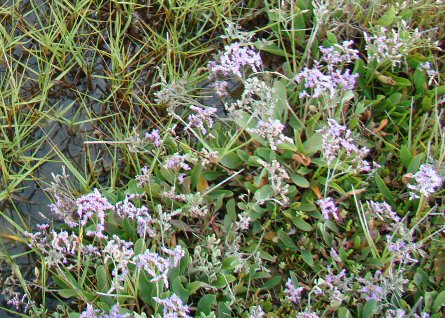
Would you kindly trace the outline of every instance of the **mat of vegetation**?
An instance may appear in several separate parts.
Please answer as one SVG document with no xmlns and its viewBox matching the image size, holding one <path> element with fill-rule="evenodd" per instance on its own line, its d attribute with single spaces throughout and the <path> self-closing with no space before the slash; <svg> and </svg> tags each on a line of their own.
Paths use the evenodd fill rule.
<svg viewBox="0 0 445 318">
<path fill-rule="evenodd" d="M 0 3 L 0 204 L 2 251 L 1 293 L 4 298 L 2 309 L 19 317 L 166 317 L 301 317 L 443 317 L 445 312 L 445 190 L 445 63 L 445 5 L 444 1 L 240 0 L 15 0 Z M 30 189 L 42 189 L 51 202 L 48 210 L 23 194 Z M 24 202 L 30 207 L 31 214 L 22 209 Z"/>
</svg>

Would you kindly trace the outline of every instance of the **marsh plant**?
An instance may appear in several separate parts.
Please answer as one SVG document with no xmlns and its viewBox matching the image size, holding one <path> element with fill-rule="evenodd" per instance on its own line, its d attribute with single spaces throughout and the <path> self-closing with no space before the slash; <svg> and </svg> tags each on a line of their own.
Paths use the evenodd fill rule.
<svg viewBox="0 0 445 318">
<path fill-rule="evenodd" d="M 23 227 L 9 219 L 33 260 L 34 274 L 25 276 L 13 261 L 19 256 L 4 257 L 15 270 L 12 276 L 1 283 L 9 306 L 25 317 L 301 317 L 443 317 L 445 301 L 444 278 L 444 169 L 445 151 L 442 100 L 445 93 L 438 43 L 428 44 L 414 8 L 404 2 L 386 14 L 365 15 L 357 22 L 361 35 L 349 40 L 350 32 L 334 34 L 328 21 L 340 21 L 352 3 L 337 2 L 337 9 L 330 15 L 331 2 L 289 1 L 246 1 L 235 6 L 208 1 L 198 10 L 191 1 L 155 1 L 142 5 L 131 2 L 115 2 L 113 15 L 122 20 L 113 32 L 127 34 L 133 42 L 138 32 L 148 36 L 151 28 L 141 15 L 162 16 L 152 30 L 164 34 L 163 22 L 172 38 L 166 45 L 165 64 L 155 65 L 144 75 L 150 74 L 149 88 L 140 86 L 136 75 L 142 73 L 142 61 L 131 58 L 124 65 L 119 59 L 125 49 L 112 46 L 115 72 L 109 74 L 119 107 L 110 109 L 111 122 L 90 112 L 96 131 L 93 143 L 103 144 L 113 157 L 109 183 L 87 182 L 71 165 L 48 184 L 47 191 L 52 198 L 50 222 Z M 197 38 L 180 45 L 177 34 L 190 29 L 201 32 L 215 51 L 203 57 L 194 53 Z M 188 21 L 205 9 L 215 14 L 214 27 L 209 27 L 210 20 Z M 357 3 L 354 11 L 365 13 L 365 4 Z M 421 6 L 431 8 L 441 3 L 422 2 Z M 174 18 L 180 8 L 191 14 Z M 107 139 L 107 130 L 116 140 Z M 191 60 L 181 65 L 185 55 Z"/>
</svg>

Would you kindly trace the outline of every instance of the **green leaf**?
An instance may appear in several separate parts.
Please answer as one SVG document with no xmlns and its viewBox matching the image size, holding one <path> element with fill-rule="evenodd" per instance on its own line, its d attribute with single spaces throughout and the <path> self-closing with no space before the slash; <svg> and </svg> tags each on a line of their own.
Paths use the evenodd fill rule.
<svg viewBox="0 0 445 318">
<path fill-rule="evenodd" d="M 302 188 L 309 188 L 310 186 L 310 184 L 307 179 L 302 176 L 295 173 L 291 173 L 290 176 L 291 180 L 298 186 Z"/>
<path fill-rule="evenodd" d="M 195 293 L 195 292 L 203 286 L 205 284 L 199 281 L 195 281 L 188 284 L 187 283 L 186 289 L 188 290 L 188 294 L 191 295 Z"/>
<path fill-rule="evenodd" d="M 275 80 L 273 86 L 273 90 L 275 103 L 274 112 L 274 117 L 277 119 L 281 119 L 282 122 L 285 122 L 287 118 L 288 109 L 287 96 L 287 92 L 286 85 L 280 80 Z"/>
<path fill-rule="evenodd" d="M 309 157 L 310 157 L 316 152 L 320 150 L 321 150 L 322 144 L 322 135 L 318 133 L 313 135 L 303 143 L 304 147 L 304 154 Z"/>
<path fill-rule="evenodd" d="M 256 191 L 254 196 L 257 201 L 261 201 L 269 199 L 273 197 L 274 193 L 274 191 L 272 187 L 268 184 Z"/>
<path fill-rule="evenodd" d="M 223 302 L 219 302 L 218 304 L 217 313 L 218 311 L 217 318 L 227 318 L 231 317 L 231 313 L 232 311 L 230 307 L 225 303 Z"/>
<path fill-rule="evenodd" d="M 252 280 L 257 279 L 264 279 L 272 277 L 270 273 L 266 272 L 264 272 L 254 271 L 254 272 L 251 277 Z M 255 264 L 254 266 L 256 266 Z"/>
<path fill-rule="evenodd" d="M 419 169 L 420 166 L 424 160 L 424 154 L 422 153 L 420 153 L 414 157 L 411 162 L 407 170 L 408 173 L 416 173 Z"/>
<path fill-rule="evenodd" d="M 281 242 L 288 248 L 294 251 L 297 251 L 298 249 L 293 240 L 289 237 L 287 233 L 280 229 L 277 233 L 277 235 Z"/>
<path fill-rule="evenodd" d="M 270 262 L 276 262 L 277 256 L 273 256 L 265 251 L 260 250 L 260 256 L 261 258 Z"/>
<path fill-rule="evenodd" d="M 146 247 L 144 239 L 140 238 L 135 242 L 134 247 L 134 254 L 137 255 L 144 253 L 146 251 L 147 247 Z"/>
<path fill-rule="evenodd" d="M 281 280 L 281 276 L 275 276 L 266 281 L 266 282 L 261 288 L 261 289 L 266 290 L 270 289 L 280 284 Z"/>
<path fill-rule="evenodd" d="M 387 201 L 393 206 L 395 206 L 395 202 L 392 194 L 384 182 L 380 175 L 376 173 L 375 176 L 375 181 L 377 186 L 379 190 Z"/>
<path fill-rule="evenodd" d="M 328 40 L 330 44 L 338 44 L 338 41 L 335 34 L 329 31 L 327 31 L 326 34 L 327 40 Z"/>
<path fill-rule="evenodd" d="M 338 318 L 352 318 L 352 315 L 348 309 L 344 307 L 340 307 L 338 310 Z"/>
<path fill-rule="evenodd" d="M 187 303 L 188 302 L 189 292 L 182 284 L 181 279 L 186 279 L 182 276 L 178 276 L 174 278 L 171 284 L 171 287 L 174 293 L 185 303 Z"/>
<path fill-rule="evenodd" d="M 312 230 L 312 226 L 300 217 L 296 217 L 291 219 L 291 222 L 299 229 L 306 232 L 310 232 Z"/>
<path fill-rule="evenodd" d="M 423 72 L 417 69 L 414 73 L 413 77 L 413 81 L 416 89 L 416 93 L 421 93 L 421 94 L 425 92 L 426 84 L 427 86 L 426 79 Z"/>
<path fill-rule="evenodd" d="M 70 286 L 66 283 L 67 282 L 56 275 L 51 279 L 53 279 L 57 286 L 61 288 L 62 289 L 68 289 Z"/>
<path fill-rule="evenodd" d="M 197 189 L 200 181 L 200 179 L 202 176 L 203 165 L 202 164 L 198 164 L 194 166 L 191 172 L 191 182 L 194 189 Z"/>
<path fill-rule="evenodd" d="M 230 169 L 237 169 L 241 167 L 243 162 L 235 152 L 231 152 L 223 157 L 220 161 L 221 164 Z"/>
<path fill-rule="evenodd" d="M 367 301 L 363 307 L 362 316 L 362 318 L 367 318 L 372 317 L 373 313 L 374 315 L 374 310 L 377 306 L 377 301 L 375 300 L 369 300 L 371 301 Z"/>
<path fill-rule="evenodd" d="M 272 149 L 263 147 L 260 147 L 256 149 L 254 154 L 263 159 L 263 160 L 270 161 L 273 159 L 275 159 L 275 153 Z"/>
<path fill-rule="evenodd" d="M 72 298 L 78 296 L 77 292 L 72 289 L 61 289 L 58 291 L 60 296 L 64 298 Z"/>
<path fill-rule="evenodd" d="M 109 275 L 104 265 L 100 265 L 96 268 L 97 286 L 97 290 L 100 292 L 107 292 L 110 288 L 109 279 Z"/>
<path fill-rule="evenodd" d="M 211 294 L 210 294 L 203 296 L 199 301 L 197 307 L 196 315 L 198 316 L 199 314 L 203 313 L 206 315 L 210 314 L 212 305 L 216 305 L 216 296 Z"/>
<path fill-rule="evenodd" d="M 262 51 L 269 52 L 267 53 L 271 53 L 274 55 L 285 57 L 290 57 L 288 53 L 284 50 L 279 47 L 275 44 L 265 44 L 261 42 L 256 42 L 255 44 L 256 48 Z"/>
<path fill-rule="evenodd" d="M 139 276 L 139 294 L 141 299 L 146 303 L 150 305 L 154 306 L 155 304 L 153 297 L 155 297 L 157 293 L 156 288 L 156 283 L 150 282 L 151 278 L 143 271 Z"/>
<path fill-rule="evenodd" d="M 237 279 L 232 275 L 226 275 L 222 274 L 224 275 L 218 275 L 216 281 L 212 282 L 211 285 L 217 288 L 222 288 L 231 283 L 235 281 Z"/>
<path fill-rule="evenodd" d="M 432 311 L 435 312 L 439 312 L 440 308 L 445 305 L 445 290 L 443 290 L 436 298 L 432 306 Z"/>
<path fill-rule="evenodd" d="M 304 262 L 310 266 L 312 268 L 314 265 L 314 263 L 312 255 L 308 250 L 303 250 L 301 254 L 302 257 Z"/>
<path fill-rule="evenodd" d="M 401 163 L 406 167 L 404 168 L 408 168 L 413 158 L 412 154 L 411 153 L 406 145 L 402 145 L 400 149 L 400 157 Z"/>
<path fill-rule="evenodd" d="M 397 9 L 393 6 L 391 6 L 388 12 L 379 19 L 376 23 L 376 24 L 381 26 L 388 27 L 392 24 L 393 24 L 397 15 Z"/>
<path fill-rule="evenodd" d="M 249 160 L 250 156 L 247 152 L 241 149 L 238 149 L 236 152 L 239 157 L 242 161 L 247 162 Z"/>
</svg>

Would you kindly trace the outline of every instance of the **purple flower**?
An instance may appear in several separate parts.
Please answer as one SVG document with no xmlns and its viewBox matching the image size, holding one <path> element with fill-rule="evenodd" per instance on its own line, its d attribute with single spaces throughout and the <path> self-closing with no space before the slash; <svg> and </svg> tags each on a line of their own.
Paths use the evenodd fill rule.
<svg viewBox="0 0 445 318">
<path fill-rule="evenodd" d="M 112 286 L 109 292 L 118 289 L 122 289 L 122 283 L 128 275 L 128 264 L 134 255 L 134 252 L 132 247 L 134 243 L 121 240 L 117 235 L 113 235 L 113 239 L 109 241 L 103 250 L 104 260 L 105 264 L 109 260 L 111 260 L 114 266 L 112 273 L 113 278 L 114 278 Z"/>
<path fill-rule="evenodd" d="M 392 209 L 390 205 L 385 202 L 379 203 L 381 202 L 368 201 L 367 204 L 369 211 L 374 214 L 377 218 L 381 220 L 381 221 L 390 220 L 396 223 L 400 222 L 400 217 L 398 216 L 396 212 L 392 211 Z"/>
<path fill-rule="evenodd" d="M 313 90 L 312 96 L 305 91 L 300 93 L 300 98 L 309 97 L 318 98 L 324 93 L 328 93 L 331 98 L 335 96 L 337 87 L 336 82 L 332 80 L 331 76 L 325 74 L 320 71 L 316 65 L 314 68 L 310 69 L 306 67 L 298 74 L 296 76 L 294 79 L 297 83 L 304 81 L 305 88 L 309 88 Z"/>
<path fill-rule="evenodd" d="M 185 162 L 187 158 L 185 154 L 183 155 L 178 154 L 180 153 L 174 153 L 170 158 L 166 159 L 166 160 L 163 166 L 166 169 L 178 170 L 181 168 L 184 170 L 191 170 L 191 167 L 187 164 Z"/>
<path fill-rule="evenodd" d="M 196 128 L 200 129 L 203 135 L 207 134 L 207 127 L 212 128 L 214 123 L 213 118 L 218 109 L 211 107 L 207 108 L 203 108 L 194 106 L 190 106 L 190 109 L 194 112 L 188 116 L 188 123 L 184 129 L 187 130 L 192 128 Z"/>
<path fill-rule="evenodd" d="M 31 242 L 29 246 L 37 248 L 45 257 L 45 260 L 48 266 L 68 264 L 68 257 L 76 255 L 79 249 L 79 239 L 77 235 L 73 233 L 70 234 L 66 231 L 62 231 L 58 232 L 54 231 L 48 232 L 49 226 L 48 224 L 38 226 L 39 231 L 34 233 L 25 232 L 25 234 Z"/>
<path fill-rule="evenodd" d="M 414 181 L 415 179 L 416 184 L 409 184 L 408 187 L 411 191 L 410 196 L 410 200 L 414 199 L 419 198 L 418 193 L 427 197 L 436 192 L 436 189 L 441 186 L 443 182 L 443 178 L 437 173 L 435 168 L 431 165 L 427 164 L 423 164 L 417 173 L 413 175 Z"/>
<path fill-rule="evenodd" d="M 137 182 L 137 186 L 139 187 L 143 187 L 149 184 L 150 182 L 151 175 L 150 173 L 150 169 L 146 166 L 144 166 L 141 170 L 142 174 L 140 175 L 136 175 L 135 178 Z"/>
<path fill-rule="evenodd" d="M 307 91 L 301 92 L 299 96 L 301 98 L 310 97 L 317 98 L 326 93 L 330 98 L 334 98 L 340 89 L 344 91 L 349 91 L 354 89 L 359 75 L 355 74 L 351 75 L 349 69 L 342 71 L 342 65 L 349 63 L 358 58 L 358 51 L 350 48 L 353 43 L 352 41 L 346 41 L 341 45 L 338 44 L 328 48 L 320 47 L 322 54 L 321 61 L 315 61 L 313 68 L 304 68 L 300 73 L 295 76 L 294 80 L 298 83 L 304 82 L 304 87 L 313 91 L 310 95 Z"/>
<path fill-rule="evenodd" d="M 87 308 L 81 314 L 79 318 L 129 318 L 131 314 L 125 313 L 127 314 L 120 314 L 119 311 L 119 304 L 117 303 L 111 307 L 111 309 L 108 314 L 106 314 L 102 311 L 93 307 L 92 305 L 88 304 L 87 303 Z"/>
<path fill-rule="evenodd" d="M 421 248 L 421 244 L 414 241 L 412 235 L 412 231 L 407 230 L 405 226 L 402 224 L 396 228 L 395 232 L 401 236 L 398 239 L 393 241 L 393 237 L 389 235 L 386 236 L 387 242 L 387 247 L 388 251 L 392 253 L 393 259 L 395 262 L 399 262 L 405 264 L 411 263 L 414 264 L 418 262 L 418 259 L 412 254 L 416 253 L 424 256 L 424 252 Z"/>
<path fill-rule="evenodd" d="M 261 318 L 265 317 L 266 314 L 265 313 L 260 305 L 253 307 L 250 308 L 250 318 Z"/>
<path fill-rule="evenodd" d="M 231 45 L 225 46 L 225 50 L 216 60 L 209 63 L 208 67 L 210 71 L 210 78 L 215 80 L 218 76 L 229 77 L 233 75 L 239 77 L 243 77 L 242 70 L 244 74 L 243 69 L 247 67 L 251 68 L 256 73 L 262 65 L 260 54 L 256 52 L 249 46 L 241 47 L 240 43 L 232 43 Z"/>
<path fill-rule="evenodd" d="M 330 118 L 328 121 L 328 126 L 318 130 L 322 135 L 322 151 L 325 158 L 327 159 L 328 165 L 330 165 L 340 159 L 347 161 L 351 164 L 354 173 L 371 171 L 371 168 L 369 162 L 363 159 L 369 154 L 369 149 L 365 147 L 360 148 L 356 146 L 352 137 L 351 138 L 352 132 L 345 126 L 338 124 L 335 120 Z"/>
<path fill-rule="evenodd" d="M 100 317 L 101 318 L 129 318 L 130 316 L 131 315 L 127 313 L 125 314 L 120 314 L 119 312 L 119 308 L 120 308 L 118 303 L 114 305 L 113 305 L 109 313 L 110 314 L 105 314 Z"/>
<path fill-rule="evenodd" d="M 351 48 L 354 43 L 353 41 L 345 41 L 340 45 L 336 44 L 328 48 L 320 47 L 320 51 L 322 54 L 322 59 L 327 65 L 331 66 L 344 64 L 351 63 L 359 57 L 359 51 Z"/>
<path fill-rule="evenodd" d="M 81 197 L 76 200 L 77 208 L 77 213 L 80 219 L 80 225 L 85 226 L 90 219 L 95 215 L 97 216 L 98 222 L 96 229 L 96 231 L 88 231 L 87 235 L 91 236 L 95 235 L 99 238 L 103 238 L 107 237 L 103 234 L 105 221 L 105 212 L 108 210 L 114 210 L 114 206 L 103 196 L 101 194 L 98 189 L 94 189 L 93 193 L 90 193 Z"/>
<path fill-rule="evenodd" d="M 314 312 L 310 310 L 306 310 L 306 311 L 298 313 L 296 316 L 296 318 L 320 318 L 320 316 L 319 316 Z"/>
<path fill-rule="evenodd" d="M 335 204 L 334 200 L 330 197 L 325 198 L 317 200 L 316 202 L 319 206 L 325 220 L 329 220 L 332 217 L 339 222 L 341 222 L 341 218 L 340 211 Z"/>
<path fill-rule="evenodd" d="M 168 298 L 161 299 L 157 297 L 153 297 L 153 298 L 156 302 L 164 307 L 163 310 L 163 317 L 166 318 L 190 318 L 192 317 L 187 314 L 190 312 L 188 305 L 183 304 L 182 300 L 175 294 L 171 294 L 173 295 Z"/>
<path fill-rule="evenodd" d="M 227 96 L 228 94 L 227 87 L 228 89 L 228 82 L 224 81 L 215 81 L 211 86 L 221 98 Z"/>
<path fill-rule="evenodd" d="M 402 309 L 390 309 L 385 312 L 385 318 L 402 318 L 406 317 L 406 314 L 404 310 Z"/>
<path fill-rule="evenodd" d="M 304 289 L 303 287 L 298 287 L 298 288 L 293 284 L 291 279 L 289 278 L 285 286 L 285 293 L 286 299 L 295 304 L 297 304 L 299 303 L 301 299 L 301 295 Z"/>
<path fill-rule="evenodd" d="M 166 259 L 158 254 L 149 250 L 142 254 L 140 254 L 134 257 L 133 260 L 139 268 L 143 268 L 149 275 L 153 277 L 151 281 L 154 282 L 158 281 L 163 280 L 166 287 L 168 288 L 169 285 L 168 280 L 168 273 L 170 269 L 178 266 L 180 261 L 185 254 L 184 250 L 178 245 L 174 250 L 170 250 L 166 248 L 162 248 L 163 252 L 169 256 Z"/>
<path fill-rule="evenodd" d="M 293 144 L 293 140 L 285 136 L 282 131 L 285 127 L 279 120 L 275 120 L 269 117 L 267 121 L 260 120 L 258 123 L 256 128 L 251 129 L 247 129 L 248 132 L 260 135 L 263 138 L 267 140 L 272 150 L 277 150 L 277 145 L 278 145 L 286 141 Z"/>
<path fill-rule="evenodd" d="M 74 217 L 74 211 L 76 211 L 77 206 L 75 200 L 71 196 L 66 194 L 62 192 L 54 192 L 55 203 L 49 205 L 51 212 L 62 218 L 67 225 L 71 227 L 74 227 L 78 225 L 77 221 Z"/>
<path fill-rule="evenodd" d="M 235 228 L 241 231 L 246 230 L 248 229 L 250 225 L 251 219 L 248 215 L 247 212 L 244 212 L 238 215 L 239 221 L 235 222 Z"/>
<path fill-rule="evenodd" d="M 100 310 L 94 308 L 91 304 L 87 304 L 87 305 L 86 309 L 82 312 L 79 318 L 95 318 L 99 317 L 98 315 L 100 314 Z"/>
<path fill-rule="evenodd" d="M 141 197 L 141 195 L 135 194 L 129 194 L 131 195 L 126 195 L 124 200 L 117 203 L 115 207 L 115 210 L 118 215 L 122 218 L 135 219 L 139 216 L 144 216 L 148 215 L 148 208 L 144 206 L 140 208 L 136 207 L 130 200 L 136 199 Z"/>
<path fill-rule="evenodd" d="M 153 143 L 156 147 L 160 147 L 161 145 L 161 138 L 159 134 L 159 130 L 158 129 L 154 129 L 149 133 L 145 133 L 145 137 L 148 141 Z"/>
</svg>

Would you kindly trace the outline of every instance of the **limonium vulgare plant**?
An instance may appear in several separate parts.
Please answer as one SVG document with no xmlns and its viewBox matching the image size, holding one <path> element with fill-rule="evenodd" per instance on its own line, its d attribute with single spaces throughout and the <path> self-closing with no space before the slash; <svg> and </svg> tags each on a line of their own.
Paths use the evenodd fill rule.
<svg viewBox="0 0 445 318">
<path fill-rule="evenodd" d="M 443 200 L 443 129 L 438 108 L 429 118 L 430 112 L 418 105 L 406 122 L 399 118 L 391 125 L 373 118 L 387 98 L 405 105 L 400 95 L 408 93 L 398 53 L 380 48 L 381 30 L 372 35 L 369 30 L 364 41 L 338 41 L 334 34 L 320 34 L 320 45 L 312 45 L 313 59 L 302 59 L 301 67 L 293 67 L 285 44 L 305 35 L 277 29 L 278 24 L 310 23 L 311 10 L 304 11 L 291 1 L 281 4 L 279 14 L 291 14 L 292 19 L 275 20 L 269 31 L 280 33 L 280 41 L 266 45 L 231 24 L 227 42 L 200 73 L 207 71 L 211 87 L 221 100 L 225 113 L 204 102 L 200 96 L 189 93 L 189 76 L 169 81 L 161 71 L 157 93 L 152 96 L 152 102 L 166 109 L 167 122 L 145 129 L 137 127 L 124 143 L 136 164 L 127 184 L 118 189 L 95 189 L 83 195 L 74 195 L 66 184 L 69 175 L 55 176 L 50 191 L 54 199 L 51 210 L 64 224 L 43 224 L 25 233 L 27 243 L 36 256 L 37 277 L 34 290 L 24 296 L 16 290 L 9 293 L 9 303 L 36 317 L 46 310 L 47 316 L 92 317 L 442 317 L 445 300 L 443 262 L 444 205 Z M 439 93 L 426 78 L 428 69 L 420 67 L 427 59 L 415 60 L 409 49 L 402 51 L 408 69 L 424 80 L 410 98 L 421 105 L 434 100 Z M 415 133 L 412 125 L 423 118 L 433 132 L 424 132 L 415 138 L 402 135 Z M 59 307 L 44 308 L 43 297 L 28 297 L 35 294 L 56 297 Z M 265 64 L 267 56 L 281 51 L 280 68 Z M 235 95 L 229 88 L 232 81 L 242 89 Z M 382 69 L 387 59 L 394 74 Z M 396 36 L 396 28 L 386 37 Z"/>
</svg>

